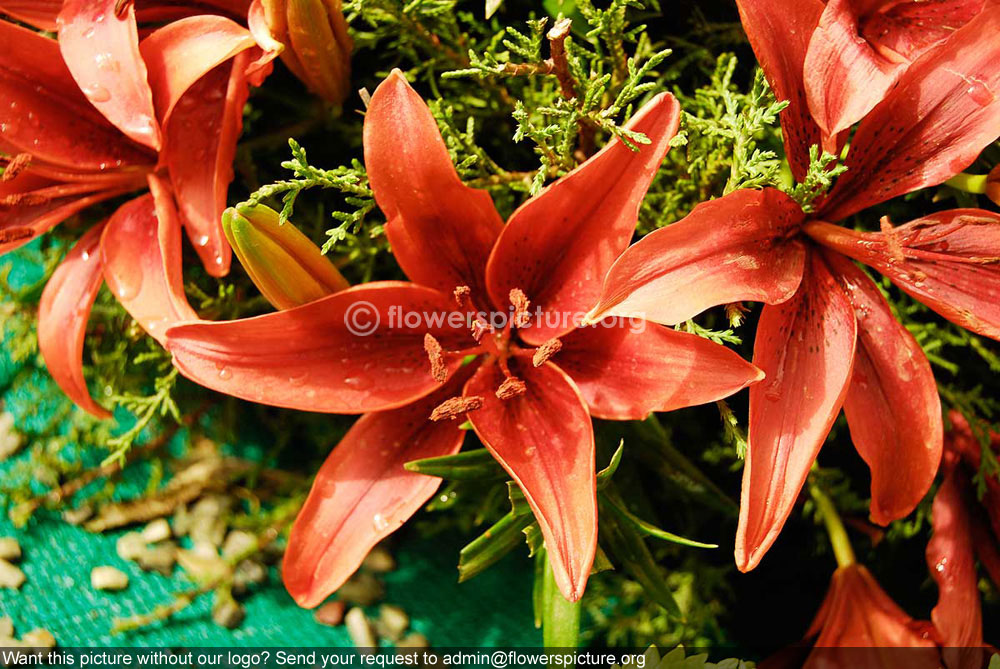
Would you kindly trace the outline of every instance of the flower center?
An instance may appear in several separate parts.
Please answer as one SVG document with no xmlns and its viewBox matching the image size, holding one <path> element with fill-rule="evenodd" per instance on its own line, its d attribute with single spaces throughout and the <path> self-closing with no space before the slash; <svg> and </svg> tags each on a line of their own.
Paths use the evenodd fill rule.
<svg viewBox="0 0 1000 669">
<path fill-rule="evenodd" d="M 530 300 L 520 288 L 514 288 L 509 292 L 510 316 L 504 323 L 502 329 L 498 329 L 480 312 L 475 309 L 468 286 L 458 286 L 453 293 L 459 310 L 468 313 L 470 332 L 476 346 L 456 351 L 446 351 L 430 332 L 425 335 L 424 344 L 433 378 L 443 384 L 448 376 L 446 356 L 485 355 L 485 364 L 495 363 L 505 378 L 495 390 L 496 397 L 504 401 L 524 394 L 527 390 L 527 384 L 511 372 L 510 360 L 513 355 L 531 352 L 531 348 L 522 347 L 514 335 L 515 331 L 530 324 Z M 450 398 L 433 410 L 431 420 L 455 419 L 468 412 L 482 408 L 484 401 L 482 397 L 474 396 Z M 532 365 L 539 368 L 561 349 L 562 343 L 557 339 L 551 339 L 535 349 L 532 355 Z"/>
</svg>

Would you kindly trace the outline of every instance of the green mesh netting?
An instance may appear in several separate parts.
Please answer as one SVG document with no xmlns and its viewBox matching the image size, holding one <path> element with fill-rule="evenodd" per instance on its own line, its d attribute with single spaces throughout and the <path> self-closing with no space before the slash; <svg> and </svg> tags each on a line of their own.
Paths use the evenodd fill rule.
<svg viewBox="0 0 1000 669">
<path fill-rule="evenodd" d="M 0 536 L 16 536 L 24 551 L 20 566 L 28 579 L 19 591 L 0 588 L 0 616 L 12 617 L 18 636 L 37 627 L 48 629 L 62 646 L 99 645 L 132 646 L 218 646 L 241 645 L 274 646 L 349 646 L 349 639 L 343 627 L 332 628 L 315 623 L 311 612 L 298 608 L 284 590 L 277 575 L 242 599 L 247 609 L 244 624 L 231 631 L 215 625 L 210 618 L 212 595 L 204 596 L 172 619 L 137 631 L 111 636 L 112 619 L 150 612 L 156 605 L 171 602 L 172 594 L 195 587 L 178 568 L 172 578 L 141 570 L 136 564 L 119 558 L 114 547 L 118 533 L 93 534 L 61 522 L 50 513 L 38 512 L 27 528 L 16 529 L 4 515 L 0 519 Z M 405 530 L 397 544 L 398 570 L 385 576 L 386 601 L 401 606 L 410 614 L 413 629 L 425 635 L 436 646 L 476 645 L 538 646 L 541 634 L 533 628 L 530 598 L 532 567 L 524 553 L 510 557 L 467 584 L 457 584 L 456 566 L 459 548 L 472 537 L 447 536 L 425 539 Z M 6 409 L 14 415 L 18 426 L 28 425 L 48 408 L 9 390 L 10 380 L 17 370 L 6 354 L 0 351 L 0 384 Z M 129 574 L 130 586 L 122 592 L 108 593 L 92 590 L 89 571 L 98 565 L 112 565 Z M 119 486 L 120 496 L 140 490 L 146 479 L 141 464 Z M 31 382 L 56 404 L 62 399 L 49 377 L 40 371 Z M 37 278 L 39 268 L 15 263 L 11 281 L 30 281 Z M 0 477 L 13 464 L 0 462 Z"/>
</svg>

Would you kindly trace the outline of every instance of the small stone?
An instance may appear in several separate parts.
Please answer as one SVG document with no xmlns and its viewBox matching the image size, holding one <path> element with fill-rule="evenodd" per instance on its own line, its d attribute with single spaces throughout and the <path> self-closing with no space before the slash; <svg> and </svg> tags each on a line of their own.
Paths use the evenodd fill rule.
<svg viewBox="0 0 1000 669">
<path fill-rule="evenodd" d="M 173 571 L 173 567 L 176 560 L 177 547 L 171 542 L 165 542 L 156 546 L 145 548 L 142 553 L 138 556 L 137 561 L 141 568 L 148 571 L 156 571 L 166 576 L 170 576 Z"/>
<path fill-rule="evenodd" d="M 347 612 L 344 621 L 350 638 L 356 648 L 372 649 L 377 647 L 377 641 L 372 628 L 362 609 L 358 607 L 354 607 Z"/>
<path fill-rule="evenodd" d="M 191 511 L 191 521 L 188 532 L 193 542 L 205 542 L 217 546 L 221 545 L 226 533 L 226 524 L 224 516 L 231 506 L 231 501 L 227 498 L 215 495 L 210 495 L 201 498 L 193 507 Z"/>
<path fill-rule="evenodd" d="M 384 589 L 380 581 L 373 574 L 366 572 L 358 572 L 337 591 L 338 598 L 350 603 L 360 606 L 369 606 L 377 602 L 383 597 Z"/>
<path fill-rule="evenodd" d="M 7 588 L 18 589 L 22 586 L 26 579 L 25 575 L 21 569 L 7 561 L 0 559 L 0 587 Z"/>
<path fill-rule="evenodd" d="M 321 624 L 331 626 L 336 626 L 341 624 L 344 619 L 346 604 L 341 600 L 335 600 L 325 604 L 317 609 L 314 614 L 314 619 Z"/>
<path fill-rule="evenodd" d="M 368 570 L 377 573 L 387 573 L 396 570 L 396 561 L 390 552 L 385 547 L 377 546 L 368 553 L 361 565 Z"/>
<path fill-rule="evenodd" d="M 226 597 L 217 600 L 212 610 L 212 620 L 218 625 L 229 629 L 233 629 L 239 626 L 245 617 L 245 609 L 241 604 L 231 597 Z"/>
<path fill-rule="evenodd" d="M 11 561 L 16 561 L 20 559 L 22 554 L 21 548 L 17 540 L 12 537 L 0 537 L 0 559 Z"/>
<path fill-rule="evenodd" d="M 171 528 L 168 522 L 165 518 L 159 518 L 149 523 L 143 530 L 141 534 L 143 540 L 147 543 L 155 543 L 166 540 L 171 538 L 172 534 Z"/>
<path fill-rule="evenodd" d="M 128 587 L 129 581 L 127 574 L 112 566 L 99 566 L 92 569 L 90 577 L 92 587 L 97 590 L 108 590 L 117 591 L 122 590 Z"/>
<path fill-rule="evenodd" d="M 62 514 L 63 520 L 67 523 L 74 526 L 82 524 L 92 517 L 94 512 L 93 507 L 88 504 L 85 504 L 77 508 L 64 510 Z"/>
<path fill-rule="evenodd" d="M 25 634 L 21 639 L 22 643 L 28 646 L 36 648 L 52 648 L 56 646 L 56 640 L 52 634 L 47 630 L 43 629 L 35 629 Z"/>
<path fill-rule="evenodd" d="M 13 620 L 9 617 L 0 617 L 0 639 L 9 639 L 13 638 L 14 632 Z"/>
<path fill-rule="evenodd" d="M 266 582 L 268 575 L 267 568 L 259 562 L 252 560 L 243 560 L 236 566 L 233 576 L 233 584 L 234 590 L 241 592 L 245 591 L 250 585 L 256 585 Z"/>
<path fill-rule="evenodd" d="M 379 609 L 379 617 L 376 623 L 376 629 L 380 636 L 394 642 L 400 640 L 409 627 L 410 621 L 408 616 L 404 610 L 398 606 L 387 604 L 383 604 Z"/>
<path fill-rule="evenodd" d="M 15 429 L 15 423 L 13 415 L 8 412 L 0 412 L 0 460 L 4 460 L 13 455 L 20 449 L 23 443 L 23 438 Z"/>
<path fill-rule="evenodd" d="M 405 636 L 396 643 L 396 648 L 405 649 L 424 649 L 429 648 L 430 644 L 425 636 L 416 632 L 411 632 Z"/>
<path fill-rule="evenodd" d="M 229 565 L 216 554 L 211 556 L 206 556 L 193 551 L 180 549 L 176 553 L 176 558 L 183 569 L 194 579 L 200 582 L 206 582 L 219 580 L 225 577 L 229 570 Z"/>
<path fill-rule="evenodd" d="M 119 557 L 125 560 L 137 560 L 146 550 L 146 543 L 139 532 L 129 532 L 117 538 L 116 545 L 116 551 Z"/>
<path fill-rule="evenodd" d="M 227 534 L 221 550 L 224 557 L 231 558 L 251 552 L 258 546 L 258 538 L 252 533 L 241 530 L 232 530 Z"/>
<path fill-rule="evenodd" d="M 189 533 L 191 524 L 192 517 L 187 506 L 183 504 L 177 507 L 171 520 L 171 525 L 174 535 L 180 537 L 185 536 Z"/>
</svg>

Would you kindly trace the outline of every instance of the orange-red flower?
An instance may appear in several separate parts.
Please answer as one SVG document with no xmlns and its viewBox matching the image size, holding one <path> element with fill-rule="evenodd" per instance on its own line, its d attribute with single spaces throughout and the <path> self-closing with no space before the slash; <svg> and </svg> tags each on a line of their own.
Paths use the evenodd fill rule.
<svg viewBox="0 0 1000 669">
<path fill-rule="evenodd" d="M 605 271 L 630 241 L 641 201 L 678 128 L 678 104 L 668 93 L 657 96 L 637 113 L 627 127 L 651 140 L 637 152 L 615 139 L 585 163 L 521 206 L 504 226 L 487 193 L 467 187 L 459 179 L 430 110 L 397 70 L 374 92 L 364 121 L 365 162 L 377 203 L 388 218 L 386 232 L 398 262 L 412 282 L 388 281 L 356 286 L 303 306 L 243 321 L 176 325 L 168 331 L 167 344 L 181 373 L 204 385 L 249 400 L 313 411 L 364 414 L 327 459 L 293 529 L 283 569 L 286 586 L 300 605 L 314 606 L 345 582 L 374 544 L 399 527 L 432 495 L 440 480 L 405 471 L 405 461 L 458 452 L 465 434 L 456 418 L 469 419 L 481 440 L 520 485 L 538 519 L 560 591 L 574 601 L 582 595 L 596 550 L 597 519 L 592 416 L 622 420 L 722 398 L 759 379 L 759 371 L 728 350 L 701 338 L 648 323 L 579 328 L 583 314 L 596 300 Z M 506 323 L 490 321 L 503 313 Z"/>
<path fill-rule="evenodd" d="M 859 124 L 846 159 L 848 169 L 814 213 L 807 214 L 789 197 L 776 189 L 738 191 L 696 207 L 686 219 L 647 236 L 623 254 L 610 271 L 595 316 L 642 316 L 667 325 L 682 321 L 712 306 L 743 300 L 765 301 L 756 336 L 754 361 L 768 376 L 750 391 L 749 438 L 735 557 L 741 571 L 754 568 L 779 534 L 823 442 L 843 405 L 855 446 L 872 471 L 872 519 L 882 525 L 909 513 L 930 488 L 943 450 L 940 402 L 929 364 L 916 340 L 897 322 L 874 282 L 851 259 L 878 269 L 903 290 L 962 327 L 1000 339 L 1000 214 L 966 208 L 933 214 L 895 228 L 884 219 L 881 233 L 862 233 L 831 224 L 894 196 L 943 182 L 972 162 L 997 136 L 1000 125 L 999 12 L 992 1 L 940 46 L 927 51 L 906 68 L 892 89 Z M 772 2 L 742 1 L 744 23 L 775 91 L 792 102 L 782 121 L 792 170 L 801 178 L 808 160 L 807 146 L 820 136 L 802 101 L 802 67 L 812 19 L 804 9 L 820 3 Z"/>
<path fill-rule="evenodd" d="M 91 204 L 149 187 L 150 193 L 125 204 L 108 220 L 83 236 L 45 290 L 39 312 L 40 349 L 54 378 L 75 402 L 98 417 L 108 413 L 89 397 L 81 369 L 83 337 L 91 304 L 104 278 L 122 303 L 154 337 L 162 338 L 167 322 L 194 317 L 180 287 L 180 232 L 182 223 L 212 274 L 228 271 L 230 252 L 219 223 L 232 170 L 230 165 L 241 125 L 248 80 L 257 81 L 267 73 L 270 55 L 260 51 L 249 31 L 221 15 L 192 16 L 169 23 L 140 42 L 133 7 L 117 15 L 114 0 L 91 2 L 65 1 L 58 16 L 59 42 L 5 21 L 0 21 L 0 37 L 7 46 L 0 57 L 0 155 L 7 166 L 0 183 L 0 253 L 16 248 Z M 2 9 L 21 17 L 7 2 Z"/>
</svg>

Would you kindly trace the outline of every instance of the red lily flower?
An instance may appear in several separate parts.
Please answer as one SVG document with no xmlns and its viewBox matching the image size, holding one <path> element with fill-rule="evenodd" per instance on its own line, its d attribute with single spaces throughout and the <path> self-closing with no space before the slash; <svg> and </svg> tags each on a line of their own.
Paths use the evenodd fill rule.
<svg viewBox="0 0 1000 669">
<path fill-rule="evenodd" d="M 922 55 L 945 44 L 960 28 L 981 13 L 997 10 L 993 0 L 828 0 L 737 0 L 743 26 L 761 65 L 779 99 L 791 101 L 782 119 L 787 154 L 795 177 L 802 178 L 808 165 L 808 146 L 820 143 L 829 153 L 839 153 L 846 130 L 866 116 L 883 99 Z"/>
<path fill-rule="evenodd" d="M 388 219 L 386 232 L 397 259 L 412 283 L 394 281 L 363 284 L 296 308 L 241 321 L 179 325 L 168 330 L 167 345 L 180 372 L 199 383 L 232 395 L 279 406 L 335 413 L 365 413 L 326 460 L 291 534 L 283 571 L 287 589 L 302 606 L 315 606 L 351 576 L 369 549 L 402 524 L 431 496 L 441 481 L 404 470 L 405 461 L 459 451 L 464 435 L 454 418 L 467 415 L 480 439 L 521 486 L 540 524 L 560 591 L 572 601 L 582 596 L 595 553 L 597 536 L 594 441 L 590 416 L 621 420 L 719 399 L 761 378 L 758 370 L 728 350 L 704 339 L 658 326 L 579 328 L 583 313 L 597 300 L 602 276 L 631 238 L 641 201 L 678 128 L 678 105 L 670 94 L 660 94 L 638 112 L 628 126 L 652 140 L 637 153 L 616 139 L 585 163 L 521 206 L 504 226 L 487 193 L 467 187 L 459 179 L 433 117 L 422 99 L 397 70 L 374 92 L 364 120 L 365 161 L 376 200 Z M 484 315 L 508 310 L 507 326 L 492 328 Z"/>
<path fill-rule="evenodd" d="M 975 571 L 972 518 L 968 512 L 970 498 L 955 467 L 957 456 L 946 460 L 944 479 L 934 499 L 931 521 L 934 533 L 925 550 L 928 568 L 939 589 L 938 602 L 932 611 L 930 622 L 914 620 L 887 595 L 864 566 L 854 563 L 839 567 L 833 575 L 828 593 L 806 636 L 813 648 L 799 647 L 782 651 L 761 664 L 762 669 L 793 666 L 816 667 L 939 667 L 943 664 L 951 669 L 970 669 L 983 666 L 985 661 L 980 600 Z M 803 648 L 808 651 L 803 663 L 801 657 Z"/>
<path fill-rule="evenodd" d="M 999 13 L 992 4 L 952 36 L 945 47 L 930 50 L 907 69 L 894 89 L 860 124 L 845 162 L 849 168 L 814 214 L 806 214 L 791 198 L 774 189 L 738 191 L 696 207 L 686 219 L 650 234 L 629 249 L 609 271 L 600 303 L 591 316 L 637 316 L 668 324 L 680 322 L 712 306 L 742 300 L 765 301 L 756 337 L 754 363 L 766 372 L 767 380 L 750 391 L 749 446 L 745 465 L 736 558 L 740 570 L 753 569 L 776 538 L 793 507 L 811 465 L 843 405 L 855 445 L 872 471 L 872 520 L 883 525 L 910 512 L 932 484 L 943 446 L 940 404 L 930 366 L 917 342 L 895 319 L 875 283 L 848 258 L 877 268 L 906 292 L 954 322 L 989 337 L 1000 338 L 1000 214 L 971 209 L 940 212 L 895 228 L 883 220 L 881 233 L 859 233 L 830 223 L 897 195 L 942 182 L 969 164 L 997 135 L 1000 116 L 1000 70 Z M 772 84 L 782 97 L 795 90 L 803 52 L 796 40 L 774 39 L 759 56 L 772 77 Z M 799 104 L 785 122 L 791 164 L 806 164 L 805 146 L 810 141 Z M 791 16 L 755 5 L 754 17 L 770 20 L 747 25 L 774 30 Z"/>
<path fill-rule="evenodd" d="M 13 24 L 0 20 L 0 38 L 11 47 L 0 54 L 0 91 L 7 102 L 0 111 L 0 152 L 7 164 L 0 187 L 0 253 L 18 247 L 91 204 L 144 188 L 148 182 L 160 218 L 152 218 L 153 206 L 148 195 L 125 205 L 110 219 L 97 254 L 102 225 L 84 235 L 46 289 L 39 312 L 40 349 L 55 380 L 77 404 L 100 418 L 109 414 L 90 398 L 83 380 L 81 356 L 85 326 L 103 273 L 110 283 L 135 281 L 141 267 L 149 287 L 166 275 L 175 289 L 170 296 L 148 291 L 118 290 L 119 300 L 154 337 L 162 337 L 167 321 L 195 317 L 183 298 L 179 278 L 180 240 L 152 253 L 153 258 L 168 252 L 160 266 L 119 266 L 120 261 L 145 257 L 144 243 L 163 244 L 173 231 L 156 232 L 168 221 L 180 228 L 173 191 L 177 191 L 185 226 L 201 252 L 214 258 L 208 267 L 215 273 L 228 266 L 229 244 L 215 242 L 228 181 L 249 78 L 265 75 L 264 58 L 248 30 L 221 16 L 197 16 L 173 22 L 137 43 L 133 11 L 116 18 L 113 0 L 81 6 L 72 0 L 63 5 L 63 44 Z M 79 12 L 103 11 L 101 43 L 109 50 L 101 54 L 97 68 L 122 80 L 103 89 L 104 74 L 92 81 L 84 70 L 70 71 L 59 52 L 74 54 L 74 43 L 92 38 L 78 25 Z M 120 233 L 141 218 L 149 230 L 134 237 Z M 149 146 L 162 135 L 167 139 L 159 154 Z M 115 125 L 108 118 L 123 120 L 133 110 L 137 121 Z M 198 127 L 194 138 L 180 133 Z M 192 150 L 204 160 L 189 160 Z M 117 245 L 135 245 L 134 249 L 117 249 Z M 153 116 L 143 115 L 147 102 Z"/>
</svg>

